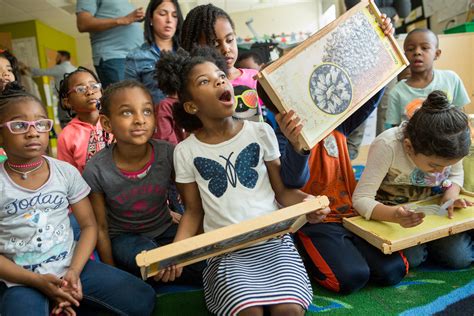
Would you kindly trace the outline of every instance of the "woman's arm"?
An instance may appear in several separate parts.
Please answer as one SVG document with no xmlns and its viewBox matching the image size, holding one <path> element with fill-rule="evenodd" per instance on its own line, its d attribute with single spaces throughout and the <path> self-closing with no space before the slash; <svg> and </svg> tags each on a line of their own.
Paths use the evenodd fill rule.
<svg viewBox="0 0 474 316">
<path fill-rule="evenodd" d="M 86 11 L 78 12 L 76 15 L 76 22 L 79 32 L 99 32 L 111 29 L 120 26 L 128 25 L 133 23 L 142 21 L 144 17 L 144 13 L 143 8 L 138 8 L 131 12 L 125 16 L 114 18 L 98 18 L 94 17 L 91 13 Z"/>
<path fill-rule="evenodd" d="M 115 265 L 113 258 L 110 238 L 108 232 L 107 213 L 105 199 L 103 194 L 96 192 L 92 192 L 89 196 L 98 226 L 97 249 L 101 260 L 105 263 L 115 267 Z"/>
</svg>

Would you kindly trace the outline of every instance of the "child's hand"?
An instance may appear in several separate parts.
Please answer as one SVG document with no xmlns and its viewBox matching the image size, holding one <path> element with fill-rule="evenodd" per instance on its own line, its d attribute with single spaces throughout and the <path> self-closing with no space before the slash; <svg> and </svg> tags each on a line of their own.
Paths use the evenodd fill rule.
<svg viewBox="0 0 474 316">
<path fill-rule="evenodd" d="M 292 110 L 288 111 L 290 112 L 284 113 L 280 113 L 276 114 L 275 118 L 284 136 L 288 139 L 290 143 L 297 152 L 301 149 L 301 145 L 299 142 L 299 136 L 302 130 L 303 126 L 301 120 L 297 114 Z"/>
<path fill-rule="evenodd" d="M 179 266 L 179 268 L 174 265 L 162 270 L 159 273 L 153 277 L 155 281 L 169 282 L 173 282 L 173 281 L 181 276 L 183 268 Z"/>
<path fill-rule="evenodd" d="M 447 208 L 448 214 L 448 218 L 453 218 L 454 214 L 454 209 L 457 208 L 464 208 L 472 206 L 474 206 L 474 202 L 467 200 L 463 198 L 457 198 L 459 199 L 455 199 L 453 205 L 452 205 Z M 445 203 L 450 198 L 446 199 L 446 198 L 444 195 L 441 201 L 441 205 Z"/>
<path fill-rule="evenodd" d="M 51 299 L 56 302 L 63 302 L 65 301 L 72 305 L 79 306 L 79 301 L 76 299 L 69 293 L 63 289 L 61 287 L 64 281 L 61 279 L 51 274 L 38 274 L 35 287 Z"/>
<path fill-rule="evenodd" d="M 172 222 L 178 224 L 179 224 L 179 223 L 181 219 L 182 215 L 176 212 L 169 210 L 171 211 L 169 211 L 172 218 Z"/>
<path fill-rule="evenodd" d="M 391 24 L 391 20 L 386 14 L 382 14 L 381 16 L 382 22 L 381 27 L 385 35 L 389 36 L 394 34 L 395 30 L 392 23 Z"/>
<path fill-rule="evenodd" d="M 309 213 L 306 215 L 306 219 L 307 219 L 309 223 L 314 224 L 322 222 L 330 212 L 331 211 L 329 207 L 327 207 L 325 208 L 316 210 L 316 211 Z M 310 195 L 309 195 L 303 200 L 306 201 L 316 198 L 314 196 Z"/>
<path fill-rule="evenodd" d="M 422 223 L 425 216 L 425 214 L 423 213 L 417 213 L 411 210 L 410 210 L 403 206 L 401 206 L 396 208 L 395 213 L 395 218 L 396 222 L 400 224 L 401 227 L 407 228 L 416 226 Z"/>
<path fill-rule="evenodd" d="M 62 289 L 68 293 L 70 293 L 73 297 L 79 301 L 83 298 L 82 286 L 79 275 L 74 269 L 69 269 L 66 273 L 63 278 L 63 282 L 61 286 Z"/>
<path fill-rule="evenodd" d="M 69 304 L 68 302 L 63 302 L 54 306 L 51 312 L 52 315 L 59 315 L 63 314 L 69 316 L 76 316 L 76 312 L 74 310 Z"/>
</svg>

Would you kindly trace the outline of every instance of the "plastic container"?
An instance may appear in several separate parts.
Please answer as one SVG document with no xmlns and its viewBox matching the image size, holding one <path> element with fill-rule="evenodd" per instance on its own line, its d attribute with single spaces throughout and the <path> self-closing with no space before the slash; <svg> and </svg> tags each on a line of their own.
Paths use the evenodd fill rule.
<svg viewBox="0 0 474 316">
<path fill-rule="evenodd" d="M 474 22 L 467 22 L 465 23 L 460 25 L 444 30 L 444 34 L 463 33 L 470 32 L 474 32 Z"/>
</svg>

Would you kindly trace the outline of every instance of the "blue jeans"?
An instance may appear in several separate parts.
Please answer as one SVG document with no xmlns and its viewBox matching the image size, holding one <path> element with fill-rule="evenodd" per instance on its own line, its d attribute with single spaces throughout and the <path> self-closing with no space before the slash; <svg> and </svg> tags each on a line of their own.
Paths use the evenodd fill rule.
<svg viewBox="0 0 474 316">
<path fill-rule="evenodd" d="M 117 266 L 125 270 L 138 276 L 140 275 L 140 270 L 136 263 L 135 258 L 138 254 L 145 250 L 150 250 L 171 243 L 176 235 L 178 224 L 172 224 L 163 234 L 153 239 L 147 237 L 139 234 L 128 233 L 117 236 L 111 239 L 112 252 L 114 260 Z M 202 286 L 202 272 L 205 266 L 205 262 L 202 261 L 197 263 L 184 267 L 182 275 L 172 283 L 175 284 Z"/>
<path fill-rule="evenodd" d="M 412 247 L 403 251 L 410 265 L 410 268 L 418 266 L 427 260 L 429 255 L 430 259 L 440 264 L 445 267 L 453 269 L 459 269 L 466 268 L 474 262 L 474 245 L 470 233 L 464 233 L 457 234 Z"/>
<path fill-rule="evenodd" d="M 151 286 L 132 275 L 128 273 L 105 264 L 98 262 L 89 260 L 83 270 L 80 277 L 83 290 L 83 298 L 77 311 L 78 314 L 89 315 L 96 315 L 108 311 L 117 315 L 150 315 L 153 311 L 156 299 L 155 291 Z M 3 295 L 1 305 L 1 316 L 32 315 L 43 315 L 48 316 L 52 307 L 48 297 L 38 290 L 34 288 L 23 286 L 16 286 L 6 289 Z"/>
<path fill-rule="evenodd" d="M 110 84 L 124 80 L 125 68 L 125 58 L 121 59 L 111 59 L 105 60 L 101 59 L 99 65 L 94 65 L 98 76 L 104 89 Z"/>
</svg>

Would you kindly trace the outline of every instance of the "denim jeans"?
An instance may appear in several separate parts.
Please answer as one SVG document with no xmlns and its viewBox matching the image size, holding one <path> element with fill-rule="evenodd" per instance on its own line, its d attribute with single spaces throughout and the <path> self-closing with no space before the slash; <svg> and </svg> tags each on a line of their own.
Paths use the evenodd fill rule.
<svg viewBox="0 0 474 316">
<path fill-rule="evenodd" d="M 140 270 L 136 263 L 135 258 L 138 254 L 145 250 L 149 250 L 171 243 L 176 235 L 178 224 L 172 224 L 164 233 L 157 237 L 152 239 L 142 235 L 129 233 L 117 236 L 111 239 L 113 257 L 117 266 L 125 270 L 138 276 L 140 275 Z M 205 260 L 197 263 L 184 267 L 182 275 L 173 282 L 171 283 L 173 284 L 202 286 L 202 272 L 205 266 Z"/>
<path fill-rule="evenodd" d="M 426 261 L 429 258 L 445 267 L 453 269 L 459 269 L 466 268 L 474 262 L 474 245 L 470 233 L 465 232 L 457 234 L 412 247 L 403 251 L 410 265 L 410 268 L 415 267 Z"/>
<path fill-rule="evenodd" d="M 110 84 L 124 80 L 125 66 L 125 58 L 121 59 L 111 59 L 105 60 L 101 59 L 99 65 L 94 65 L 103 88 L 104 89 Z"/>
<path fill-rule="evenodd" d="M 81 306 L 77 310 L 78 315 L 97 315 L 107 311 L 117 315 L 150 315 L 153 311 L 156 298 L 155 291 L 151 286 L 132 275 L 126 272 L 108 265 L 94 261 L 89 260 L 83 270 L 80 277 L 83 290 L 83 298 L 80 302 Z M 41 315 L 48 316 L 52 307 L 48 298 L 41 292 L 34 288 L 23 286 L 16 286 L 6 289 L 3 295 L 1 305 L 1 316 L 32 315 Z"/>
</svg>

